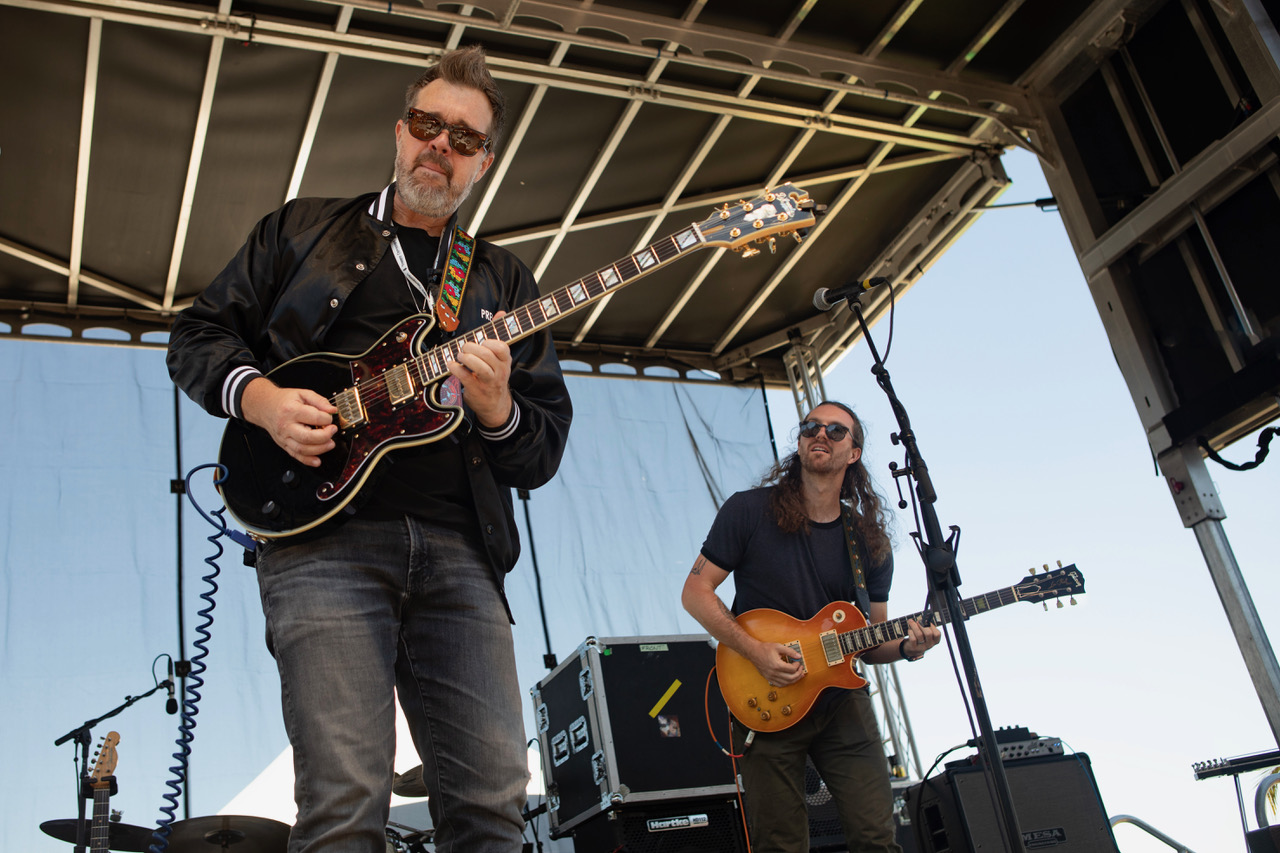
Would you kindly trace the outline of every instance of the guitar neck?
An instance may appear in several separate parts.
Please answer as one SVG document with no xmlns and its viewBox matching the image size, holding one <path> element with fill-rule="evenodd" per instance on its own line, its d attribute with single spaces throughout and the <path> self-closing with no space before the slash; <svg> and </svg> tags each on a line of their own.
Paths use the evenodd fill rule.
<svg viewBox="0 0 1280 853">
<path fill-rule="evenodd" d="M 674 261 L 687 252 L 707 245 L 707 241 L 695 223 L 558 290 L 516 309 L 500 318 L 425 352 L 414 360 L 424 382 L 432 382 L 448 373 L 448 364 L 459 357 L 463 345 L 468 342 L 478 343 L 495 338 L 510 343 L 524 338 L 601 299 L 610 293 Z"/>
<path fill-rule="evenodd" d="M 893 619 L 838 634 L 842 655 L 856 654 L 889 641 L 902 639 L 908 636 L 908 621 L 913 620 L 922 625 L 942 625 L 951 623 L 951 616 L 948 610 L 944 607 Z M 1012 586 L 960 601 L 961 610 L 966 618 L 1020 601 L 1017 586 Z"/>
<path fill-rule="evenodd" d="M 110 786 L 107 782 L 99 786 L 94 787 L 94 801 L 93 814 L 90 832 L 90 847 L 91 853 L 105 853 L 109 850 L 110 818 Z"/>
</svg>

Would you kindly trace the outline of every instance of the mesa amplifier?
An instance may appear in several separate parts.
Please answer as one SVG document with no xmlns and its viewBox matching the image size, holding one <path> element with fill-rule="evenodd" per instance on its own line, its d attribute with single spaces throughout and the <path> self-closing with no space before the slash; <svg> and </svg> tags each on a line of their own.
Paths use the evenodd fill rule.
<svg viewBox="0 0 1280 853">
<path fill-rule="evenodd" d="M 1102 804 L 1086 753 L 1054 755 L 1005 763 L 1005 770 L 1025 848 L 1029 851 L 1045 850 L 1060 853 L 1118 853 L 1116 842 Z M 919 853 L 991 853 L 1004 850 L 1000 824 L 980 765 L 949 767 L 944 775 L 918 784 L 907 791 L 906 812 L 913 824 Z"/>
</svg>

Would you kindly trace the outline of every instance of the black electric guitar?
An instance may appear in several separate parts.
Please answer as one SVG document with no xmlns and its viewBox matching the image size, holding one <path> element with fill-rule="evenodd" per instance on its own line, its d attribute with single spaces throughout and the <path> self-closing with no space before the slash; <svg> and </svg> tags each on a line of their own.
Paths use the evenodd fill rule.
<svg viewBox="0 0 1280 853">
<path fill-rule="evenodd" d="M 345 508 L 368 480 L 378 462 L 393 449 L 435 442 L 455 430 L 464 414 L 457 400 L 440 394 L 451 361 L 456 360 L 464 343 L 496 338 L 512 343 L 548 326 L 690 252 L 711 246 L 756 253 L 748 244 L 768 242 L 780 235 L 797 232 L 814 224 L 813 204 L 806 193 L 787 183 L 750 200 L 715 210 L 710 216 L 592 274 L 437 347 L 423 351 L 423 341 L 435 323 L 429 314 L 410 315 L 365 352 L 355 356 L 326 353 L 309 354 L 284 363 L 266 375 L 279 386 L 308 388 L 328 398 L 337 409 L 335 448 L 322 455 L 319 468 L 304 466 L 278 447 L 266 431 L 235 418 L 228 421 L 218 455 L 228 474 L 219 489 L 230 512 L 252 535 L 265 539 L 287 537 L 317 527 Z"/>
<path fill-rule="evenodd" d="M 755 639 L 787 645 L 805 669 L 800 680 L 788 686 L 770 686 L 753 663 L 721 642 L 716 651 L 716 675 L 728 708 L 742 724 L 757 731 L 770 732 L 786 729 L 803 719 L 823 690 L 829 687 L 860 688 L 868 682 L 855 671 L 856 657 L 885 642 L 897 641 L 907 636 L 909 618 L 923 625 L 950 623 L 951 619 L 946 609 L 926 612 L 869 625 L 860 610 L 849 602 L 832 602 L 808 620 L 800 620 L 773 609 L 754 609 L 739 615 L 736 621 Z M 1039 575 L 1031 574 L 1016 585 L 959 602 L 965 618 L 1020 601 L 1040 602 L 1085 592 L 1082 573 L 1073 565 Z"/>
<path fill-rule="evenodd" d="M 111 731 L 104 739 L 88 783 L 93 792 L 94 803 L 92 821 L 90 829 L 90 853 L 109 853 L 111 828 L 109 803 L 111 795 L 115 792 L 115 779 L 114 774 L 118 758 L 116 747 L 119 741 L 118 733 Z"/>
</svg>

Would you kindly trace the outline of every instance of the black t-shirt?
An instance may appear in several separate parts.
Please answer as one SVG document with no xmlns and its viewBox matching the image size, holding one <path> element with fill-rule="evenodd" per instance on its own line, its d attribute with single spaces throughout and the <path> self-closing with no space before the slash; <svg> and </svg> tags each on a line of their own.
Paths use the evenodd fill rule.
<svg viewBox="0 0 1280 853">
<path fill-rule="evenodd" d="M 859 545 L 866 578 L 866 595 L 859 595 L 850 564 L 841 521 L 810 523 L 810 533 L 785 534 L 777 527 L 770 504 L 771 486 L 735 493 L 723 504 L 702 547 L 701 554 L 721 568 L 733 574 L 736 593 L 732 610 L 736 614 L 759 608 L 771 608 L 805 621 L 831 601 L 853 601 L 867 614 L 870 602 L 887 602 L 892 579 L 893 566 L 891 553 L 882 563 L 871 564 L 865 548 Z"/>
<path fill-rule="evenodd" d="M 379 462 L 372 481 L 360 493 L 366 499 L 357 512 L 362 517 L 388 518 L 411 514 L 457 529 L 470 530 L 478 526 L 460 444 L 452 434 L 432 443 L 395 450 Z M 409 284 L 394 257 L 389 255 L 351 294 L 325 340 L 325 347 L 334 352 L 353 355 L 367 351 L 390 329 L 412 314 L 430 311 L 421 306 L 422 296 Z M 435 295 L 439 288 L 428 283 L 431 271 L 435 268 L 439 239 L 419 229 L 397 225 L 397 232 L 410 270 Z M 430 332 L 424 344 L 431 347 L 446 340 L 438 327 Z"/>
</svg>

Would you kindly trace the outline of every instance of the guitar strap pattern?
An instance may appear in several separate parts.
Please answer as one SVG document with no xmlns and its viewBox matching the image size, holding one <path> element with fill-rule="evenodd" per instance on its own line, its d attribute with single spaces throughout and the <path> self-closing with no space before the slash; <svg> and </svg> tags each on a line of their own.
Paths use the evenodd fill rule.
<svg viewBox="0 0 1280 853">
<path fill-rule="evenodd" d="M 854 514 L 852 498 L 845 498 L 840 500 L 841 508 L 841 515 L 847 548 L 855 582 L 856 588 L 865 594 L 867 590 L 863 563 L 854 530 Z"/>
<path fill-rule="evenodd" d="M 440 287 L 440 295 L 436 303 L 436 312 L 439 323 L 443 330 L 453 332 L 458 328 L 460 306 L 466 286 L 472 261 L 475 239 L 455 224 L 452 230 L 451 244 L 445 270 Z"/>
</svg>

